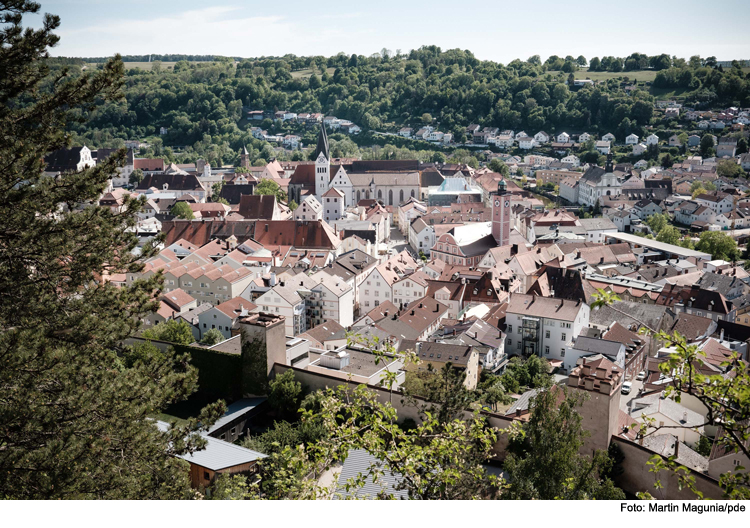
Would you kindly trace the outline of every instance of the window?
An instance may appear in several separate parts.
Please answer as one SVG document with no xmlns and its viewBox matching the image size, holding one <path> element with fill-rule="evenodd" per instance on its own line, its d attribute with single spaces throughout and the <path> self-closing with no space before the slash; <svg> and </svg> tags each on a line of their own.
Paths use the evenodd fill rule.
<svg viewBox="0 0 750 528">
<path fill-rule="evenodd" d="M 512 343 L 512 339 L 508 339 L 508 346 L 511 347 L 513 342 Z"/>
<path fill-rule="evenodd" d="M 545 354 L 548 355 L 549 355 L 550 350 L 549 346 L 545 346 Z"/>
<path fill-rule="evenodd" d="M 520 342 L 518 342 L 517 345 L 517 349 L 519 349 L 520 351 L 522 343 Z"/>
<path fill-rule="evenodd" d="M 379 306 L 379 300 L 375 300 L 374 303 L 375 306 Z"/>
<path fill-rule="evenodd" d="M 563 341 L 566 341 L 566 333 L 562 333 L 561 336 Z"/>
<path fill-rule="evenodd" d="M 561 357 L 565 357 L 565 350 L 563 347 L 561 350 Z"/>
<path fill-rule="evenodd" d="M 204 471 L 203 476 L 204 476 L 204 480 L 210 480 L 210 474 L 206 471 Z"/>
<path fill-rule="evenodd" d="M 365 291 L 365 295 L 369 295 L 369 290 L 366 289 Z"/>
<path fill-rule="evenodd" d="M 519 327 L 517 328 L 517 332 L 519 335 L 522 334 L 522 329 L 523 328 Z"/>
<path fill-rule="evenodd" d="M 370 306 L 369 300 L 366 300 L 365 302 L 365 306 L 368 307 Z"/>
<path fill-rule="evenodd" d="M 545 332 L 545 338 L 548 339 L 550 338 L 550 332 L 551 331 L 547 330 Z"/>
<path fill-rule="evenodd" d="M 512 333 L 512 325 L 508 325 L 507 328 L 507 332 L 508 334 Z"/>
</svg>

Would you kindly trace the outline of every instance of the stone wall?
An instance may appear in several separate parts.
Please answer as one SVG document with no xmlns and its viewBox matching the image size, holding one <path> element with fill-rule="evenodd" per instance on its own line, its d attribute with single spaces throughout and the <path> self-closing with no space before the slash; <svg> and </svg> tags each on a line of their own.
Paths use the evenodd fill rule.
<svg viewBox="0 0 750 528">
<path fill-rule="evenodd" d="M 687 488 L 680 490 L 678 484 L 678 477 L 672 472 L 662 471 L 657 474 L 650 472 L 651 466 L 646 464 L 654 453 L 634 442 L 619 437 L 613 436 L 611 441 L 619 446 L 624 456 L 621 466 L 624 471 L 616 480 L 617 484 L 628 493 L 648 492 L 658 500 L 693 500 L 699 498 Z M 705 498 L 716 499 L 722 499 L 723 493 L 716 480 L 704 474 L 692 471 L 697 489 L 703 493 Z M 657 480 L 661 481 L 662 489 L 656 489 L 654 485 Z"/>
</svg>

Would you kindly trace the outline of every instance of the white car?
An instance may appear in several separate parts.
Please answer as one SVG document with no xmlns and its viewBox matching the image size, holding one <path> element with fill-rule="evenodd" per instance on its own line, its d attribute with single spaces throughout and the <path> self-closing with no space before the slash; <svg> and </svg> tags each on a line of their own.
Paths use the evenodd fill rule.
<svg viewBox="0 0 750 528">
<path fill-rule="evenodd" d="M 636 379 L 640 381 L 645 379 L 646 375 L 646 372 L 644 371 L 640 371 L 642 372 L 639 372 L 636 378 Z"/>
<path fill-rule="evenodd" d="M 632 382 L 631 382 L 625 381 L 627 382 L 624 382 L 621 389 L 621 393 L 624 394 L 628 394 L 631 392 L 632 386 Z"/>
</svg>

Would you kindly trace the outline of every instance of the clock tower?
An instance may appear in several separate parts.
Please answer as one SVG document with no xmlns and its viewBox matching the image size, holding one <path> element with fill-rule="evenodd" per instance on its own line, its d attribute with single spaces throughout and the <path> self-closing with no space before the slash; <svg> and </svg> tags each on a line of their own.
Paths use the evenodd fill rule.
<svg viewBox="0 0 750 528">
<path fill-rule="evenodd" d="M 491 194 L 492 208 L 492 234 L 499 247 L 509 245 L 510 229 L 510 196 L 507 192 L 507 185 L 504 179 L 498 182 L 498 187 L 496 192 Z"/>
</svg>

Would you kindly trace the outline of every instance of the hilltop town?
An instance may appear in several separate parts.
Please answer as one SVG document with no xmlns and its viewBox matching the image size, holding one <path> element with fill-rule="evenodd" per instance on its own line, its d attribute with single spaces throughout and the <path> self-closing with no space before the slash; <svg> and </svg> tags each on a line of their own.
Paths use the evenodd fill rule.
<svg viewBox="0 0 750 528">
<path fill-rule="evenodd" d="M 625 454 L 619 485 L 632 494 L 650 489 L 652 477 L 642 469 L 651 455 L 676 456 L 707 495 L 721 496 L 718 477 L 746 459 L 719 446 L 721 433 L 699 401 L 666 396 L 673 381 L 663 366 L 676 350 L 655 332 L 677 333 L 699 351 L 696 368 L 702 373 L 732 378 L 732 353 L 746 360 L 750 333 L 750 275 L 740 260 L 750 206 L 745 178 L 719 176 L 717 166 L 726 162 L 745 167 L 734 140 L 718 140 L 715 157 L 692 156 L 667 168 L 612 161 L 613 134 L 596 141 L 593 136 L 468 129 L 476 142 L 516 141 L 521 148 L 550 144 L 559 156 L 504 157 L 504 175 L 483 164 L 428 163 L 415 160 L 332 159 L 328 141 L 332 120 L 322 119 L 310 161 L 273 161 L 253 167 L 244 148 L 237 167 L 212 167 L 204 161 L 179 165 L 156 158 L 137 158 L 132 149 L 97 204 L 117 213 L 134 197 L 146 200 L 135 227 L 140 247 L 163 235 L 158 251 L 139 273 L 112 274 L 101 279 L 120 288 L 159 274 L 164 278 L 157 309 L 143 319 L 143 328 L 129 342 L 179 345 L 199 359 L 199 392 L 230 402 L 227 413 L 206 432 L 207 450 L 182 457 L 190 463 L 193 487 L 206 490 L 220 474 L 247 471 L 267 455 L 242 445 L 263 446 L 257 435 L 269 410 L 265 390 L 247 377 L 247 344 L 263 342 L 261 376 L 272 379 L 290 375 L 308 390 L 361 384 L 383 395 L 388 390 L 420 396 L 430 378 L 452 370 L 469 398 L 466 409 L 476 408 L 499 430 L 529 420 L 533 401 L 540 391 L 562 389 L 585 395 L 580 412 L 587 435 L 581 452 L 616 449 Z M 113 151 L 81 147 L 52 153 L 45 159 L 47 175 L 84 169 L 106 159 Z M 602 167 L 567 153 L 570 145 L 593 140 L 606 161 Z M 532 358 L 541 358 L 547 383 L 510 381 Z M 507 438 L 493 447 L 492 459 L 501 463 L 506 454 Z M 227 450 L 222 468 L 202 459 Z M 663 497 L 686 497 L 672 480 Z M 503 398 L 487 398 L 493 383 L 502 388 Z M 604 293 L 615 297 L 610 305 L 596 306 Z M 336 476 L 353 472 L 348 458 Z M 662 141 L 653 134 L 644 140 L 659 147 Z M 748 112 L 729 109 L 736 120 Z M 231 377 L 225 367 L 243 374 Z"/>
<path fill-rule="evenodd" d="M 180 514 L 206 513 L 219 500 L 286 500 L 409 499 L 413 509 L 427 500 L 597 500 L 586 512 L 606 508 L 623 516 L 648 510 L 635 500 L 658 500 L 648 513 L 738 513 L 750 497 L 750 151 L 750 66 L 749 61 L 636 53 L 625 56 L 532 56 L 503 64 L 439 46 L 322 56 L 314 38 L 302 57 L 285 52 L 293 26 L 259 9 L 247 20 L 238 8 L 212 7 L 179 15 L 228 38 L 252 25 L 249 47 L 267 44 L 254 25 L 275 29 L 280 56 L 246 58 L 203 54 L 52 57 L 61 18 L 46 14 L 41 25 L 23 27 L 25 17 L 40 14 L 34 1 L 3 4 L 0 55 L 0 202 L 0 496 L 11 501 L 67 499 L 132 500 L 207 500 L 194 508 L 177 508 Z M 173 14 L 166 3 L 154 7 L 151 20 L 113 22 L 122 8 L 104 2 L 88 13 L 98 35 L 79 49 L 106 55 L 122 27 L 139 47 L 161 38 Z M 275 502 L 250 502 L 255 521 L 278 520 Z M 63 38 L 74 42 L 94 32 L 72 16 Z M 108 522 L 137 522 L 129 513 L 109 512 Z M 227 44 L 202 39 L 207 54 Z M 674 503 L 713 498 L 710 507 Z M 564 502 L 540 513 L 566 514 Z M 85 520 L 102 521 L 90 504 Z M 365 44 L 337 37 L 336 46 Z"/>
</svg>

